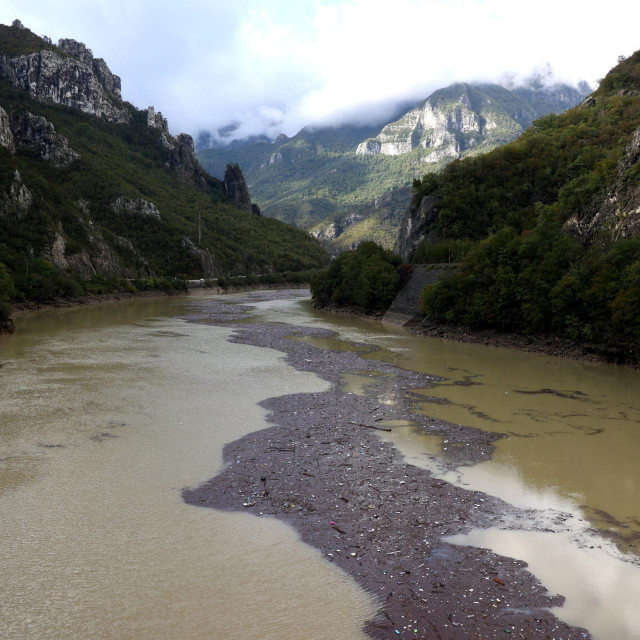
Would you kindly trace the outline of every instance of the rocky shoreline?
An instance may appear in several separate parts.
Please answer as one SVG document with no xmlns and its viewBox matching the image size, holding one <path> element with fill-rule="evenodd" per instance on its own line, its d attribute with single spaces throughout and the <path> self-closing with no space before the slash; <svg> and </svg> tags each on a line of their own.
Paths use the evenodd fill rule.
<svg viewBox="0 0 640 640">
<path fill-rule="evenodd" d="M 570 514 L 521 510 L 486 494 L 457 487 L 434 477 L 430 472 L 408 464 L 392 445 L 381 441 L 375 433 L 390 419 L 412 420 L 428 433 L 443 436 L 448 442 L 445 463 L 452 468 L 490 458 L 494 441 L 502 436 L 433 419 L 417 412 L 412 390 L 429 388 L 437 378 L 400 369 L 387 363 L 361 358 L 360 352 L 328 351 L 304 341 L 305 337 L 332 337 L 335 332 L 280 324 L 241 323 L 236 325 L 232 342 L 278 349 L 293 368 L 314 373 L 332 385 L 325 393 L 299 394 L 269 399 L 260 404 L 269 411 L 269 427 L 225 446 L 225 469 L 213 479 L 182 493 L 186 502 L 200 506 L 253 513 L 259 517 L 275 517 L 295 527 L 304 542 L 315 547 L 355 579 L 375 599 L 379 614 L 365 625 L 367 634 L 376 639 L 396 637 L 475 640 L 504 637 L 583 639 L 591 637 L 586 631 L 565 625 L 546 609 L 562 603 L 562 596 L 551 596 L 522 562 L 497 555 L 487 550 L 448 544 L 446 536 L 488 526 L 564 531 Z M 194 301 L 194 313 L 186 318 L 197 323 L 227 325 L 247 317 L 247 307 L 216 300 Z M 364 396 L 342 391 L 342 375 L 354 372 L 370 377 L 370 384 Z M 261 292 L 247 297 L 247 301 L 286 296 Z"/>
<path fill-rule="evenodd" d="M 492 329 L 473 329 L 456 325 L 445 325 L 424 320 L 419 324 L 407 328 L 412 332 L 420 335 L 458 341 L 516 349 L 528 352 L 542 353 L 546 355 L 590 362 L 603 362 L 621 364 L 637 368 L 640 364 L 637 357 L 621 348 L 608 347 L 603 345 L 580 343 L 554 335 L 526 335 L 500 332 Z"/>
<path fill-rule="evenodd" d="M 588 362 L 602 362 L 619 364 L 636 368 L 640 367 L 640 359 L 622 348 L 608 347 L 604 345 L 581 343 L 554 335 L 525 335 L 498 331 L 493 329 L 474 329 L 458 325 L 443 324 L 417 318 L 404 327 L 408 330 L 417 335 L 469 343 L 500 347 Z M 349 315 L 373 320 L 382 321 L 385 312 L 369 311 L 353 306 L 328 305 L 323 307 L 315 307 L 319 310 L 340 315 Z"/>
<path fill-rule="evenodd" d="M 176 290 L 168 292 L 155 291 L 121 292 L 82 296 L 74 298 L 57 298 L 48 302 L 27 302 L 14 305 L 13 317 L 18 317 L 27 313 L 48 309 L 57 309 L 79 307 L 117 301 L 145 298 L 162 298 L 170 296 L 188 296 L 194 291 L 194 295 L 219 295 L 267 289 L 272 290 L 288 289 L 286 290 L 303 289 L 308 292 L 308 285 L 302 284 L 275 284 L 273 285 L 252 285 L 227 287 L 193 288 L 185 292 Z M 15 325 L 11 319 L 7 321 L 5 334 L 15 333 Z M 0 335 L 3 335 L 3 325 L 0 323 Z"/>
</svg>

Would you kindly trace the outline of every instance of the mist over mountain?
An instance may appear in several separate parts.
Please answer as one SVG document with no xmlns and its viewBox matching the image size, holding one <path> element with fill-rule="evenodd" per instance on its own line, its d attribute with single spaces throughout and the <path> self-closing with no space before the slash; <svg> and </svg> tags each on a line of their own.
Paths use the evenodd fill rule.
<svg viewBox="0 0 640 640">
<path fill-rule="evenodd" d="M 324 127 L 307 126 L 290 138 L 283 134 L 272 140 L 265 136 L 256 136 L 243 141 L 236 138 L 239 128 L 231 127 L 222 130 L 224 145 L 217 136 L 203 134 L 199 138 L 198 160 L 212 173 L 220 174 L 228 162 L 239 163 L 244 169 L 251 191 L 265 215 L 275 217 L 307 230 L 334 252 L 354 247 L 364 240 L 373 240 L 388 248 L 394 246 L 398 226 L 410 200 L 411 182 L 428 171 L 437 172 L 453 160 L 485 153 L 518 137 L 535 119 L 550 113 L 559 113 L 579 103 L 590 90 L 586 82 L 576 88 L 561 84 L 549 84 L 552 76 L 536 74 L 523 85 L 508 89 L 501 85 L 457 83 L 438 90 L 416 104 L 404 105 L 386 122 L 370 125 L 348 125 Z"/>
<path fill-rule="evenodd" d="M 594 87 L 621 54 L 630 55 L 636 48 L 640 7 L 623 0 L 610 0 L 605 11 L 576 10 L 575 4 L 542 0 L 534 6 L 505 0 L 426 2 L 422 0 L 396 0 L 391 11 L 387 0 L 301 0 L 296 3 L 254 0 L 237 3 L 207 3 L 188 0 L 180 4 L 145 1 L 88 3 L 78 0 L 4 0 L 0 5 L 0 21 L 9 24 L 17 16 L 36 33 L 49 35 L 55 41 L 70 34 L 86 43 L 122 77 L 122 91 L 134 105 L 160 104 L 174 134 L 184 130 L 197 139 L 199 131 L 215 132 L 235 122 L 235 140 L 263 134 L 273 139 L 281 132 L 293 137 L 302 127 L 383 124 L 391 120 L 392 112 L 404 101 L 416 103 L 438 89 L 456 82 L 520 85 L 537 70 L 544 76 L 551 62 L 554 81 L 574 86 L 584 78 Z"/>
</svg>

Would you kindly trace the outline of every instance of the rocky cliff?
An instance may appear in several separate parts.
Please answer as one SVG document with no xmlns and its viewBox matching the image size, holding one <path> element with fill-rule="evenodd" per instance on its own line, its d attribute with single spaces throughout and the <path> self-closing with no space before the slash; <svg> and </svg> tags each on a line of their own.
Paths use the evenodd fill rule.
<svg viewBox="0 0 640 640">
<path fill-rule="evenodd" d="M 402 258 L 404 262 L 408 262 L 416 249 L 421 243 L 431 239 L 435 239 L 435 235 L 431 228 L 437 218 L 438 212 L 436 205 L 437 201 L 437 196 L 423 196 L 418 206 L 411 205 L 402 219 L 398 231 L 398 235 L 395 250 Z"/>
<path fill-rule="evenodd" d="M 248 189 L 241 169 L 238 164 L 228 164 L 226 168 L 223 182 L 226 194 L 231 202 L 238 208 L 249 213 L 261 216 L 261 211 L 257 204 L 252 204 Z"/>
<path fill-rule="evenodd" d="M 456 158 L 485 153 L 519 136 L 535 118 L 550 112 L 560 112 L 578 103 L 586 90 L 584 86 L 577 89 L 562 85 L 546 88 L 538 84 L 510 89 L 495 85 L 456 84 L 435 92 L 420 104 L 404 105 L 385 123 L 364 126 L 306 127 L 293 137 L 281 136 L 272 141 L 262 138 L 241 141 L 233 140 L 233 130 L 229 129 L 226 146 L 203 148 L 211 144 L 211 136 L 201 135 L 198 156 L 205 167 L 216 175 L 221 175 L 228 163 L 240 163 L 254 197 L 260 201 L 264 214 L 292 223 L 320 239 L 330 252 L 335 253 L 352 248 L 364 240 L 372 240 L 393 249 L 401 219 L 411 199 L 411 181 L 427 172 L 437 172 Z"/>
<path fill-rule="evenodd" d="M 38 51 L 25 55 L 13 56 L 5 54 L 0 55 L 0 74 L 14 87 L 29 92 L 32 97 L 79 109 L 84 112 L 114 122 L 127 123 L 131 121 L 131 110 L 122 102 L 120 78 L 112 73 L 102 59 L 93 57 L 92 52 L 83 43 L 70 39 L 60 39 L 56 48 Z"/>
<path fill-rule="evenodd" d="M 626 238 L 640 236 L 640 72 L 640 50 L 628 58 L 621 58 L 618 65 L 602 80 L 598 89 L 575 107 L 559 115 L 549 115 L 538 120 L 518 139 L 491 152 L 450 165 L 438 174 L 428 173 L 414 182 L 413 202 L 400 224 L 396 248 L 406 261 L 423 241 L 432 244 L 441 240 L 481 240 L 503 228 L 520 233 L 531 232 L 540 225 L 563 224 L 563 232 L 579 239 L 583 250 L 609 247 Z M 576 96 L 558 89 L 553 98 L 565 104 Z M 476 121 L 482 129 L 483 119 L 474 120 L 468 115 L 460 120 L 470 131 Z M 461 98 L 452 108 L 454 113 L 463 113 L 467 108 Z M 418 117 L 425 113 L 425 108 L 412 116 Z"/>
<path fill-rule="evenodd" d="M 624 156 L 618 164 L 616 178 L 608 187 L 606 196 L 603 201 L 583 212 L 574 214 L 565 224 L 566 230 L 589 243 L 600 230 L 605 230 L 607 234 L 615 240 L 635 236 L 640 236 L 640 128 L 637 128 L 626 148 Z M 588 106 L 595 107 L 595 102 Z"/>
<path fill-rule="evenodd" d="M 498 85 L 473 85 L 461 83 L 436 91 L 417 107 L 411 110 L 398 120 L 387 124 L 376 137 L 368 139 L 359 144 L 356 150 L 356 155 L 403 155 L 418 150 L 424 163 L 437 163 L 488 150 L 516 138 L 538 117 L 574 106 L 584 98 L 586 88 L 576 89 L 563 85 L 546 88 L 521 87 L 510 90 Z"/>
<path fill-rule="evenodd" d="M 55 45 L 47 38 L 37 36 L 17 22 L 10 27 L 0 25 L 0 269 L 6 269 L 23 299 L 40 299 L 59 294 L 75 278 L 77 282 L 96 281 L 101 289 L 105 280 L 169 275 L 191 278 L 257 274 L 312 269 L 324 264 L 327 258 L 319 244 L 304 233 L 279 222 L 261 218 L 258 205 L 252 204 L 240 167 L 231 167 L 223 182 L 205 172 L 195 157 L 193 138 L 187 134 L 171 135 L 166 118 L 152 107 L 140 110 L 122 100 L 119 78 L 82 43 L 64 38 Z"/>
</svg>

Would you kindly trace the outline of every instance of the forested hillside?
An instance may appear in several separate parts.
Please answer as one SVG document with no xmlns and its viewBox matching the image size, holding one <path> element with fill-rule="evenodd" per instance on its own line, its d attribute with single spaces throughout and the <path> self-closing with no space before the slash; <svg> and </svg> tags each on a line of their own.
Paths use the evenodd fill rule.
<svg viewBox="0 0 640 640">
<path fill-rule="evenodd" d="M 415 182 L 413 204 L 401 227 L 398 247 L 405 257 L 412 253 L 414 260 L 439 259 L 452 245 L 468 252 L 455 276 L 428 288 L 423 295 L 423 312 L 433 320 L 522 332 L 551 332 L 584 342 L 594 342 L 617 347 L 633 357 L 640 355 L 640 51 L 617 65 L 603 80 L 597 90 L 579 106 L 561 114 L 542 117 L 519 139 L 484 156 L 453 162 L 439 175 L 430 174 Z"/>
<path fill-rule="evenodd" d="M 199 150 L 198 158 L 209 171 L 217 175 L 228 162 L 238 162 L 244 169 L 253 195 L 266 215 L 278 218 L 310 231 L 334 252 L 350 248 L 365 240 L 373 240 L 390 249 L 394 245 L 398 226 L 411 197 L 411 182 L 426 171 L 437 172 L 454 159 L 484 153 L 517 137 L 537 118 L 550 112 L 560 112 L 576 104 L 586 95 L 584 87 L 578 89 L 562 85 L 545 86 L 532 80 L 527 87 L 508 89 L 497 85 L 457 83 L 435 92 L 417 105 L 402 108 L 383 126 L 346 126 L 315 128 L 307 127 L 291 138 L 280 136 L 272 142 L 265 138 L 236 142 L 221 147 Z"/>
<path fill-rule="evenodd" d="M 4 300 L 2 315 L 6 316 L 7 300 L 45 300 L 57 295 L 71 295 L 117 287 L 124 279 L 195 278 L 308 270 L 326 264 L 327 256 L 319 243 L 303 232 L 277 220 L 262 217 L 250 205 L 241 172 L 231 169 L 223 180 L 212 177 L 197 164 L 190 135 L 170 136 L 166 121 L 151 108 L 140 111 L 120 98 L 120 80 L 82 44 L 72 40 L 60 41 L 57 47 L 16 23 L 12 27 L 0 26 L 0 295 Z"/>
</svg>

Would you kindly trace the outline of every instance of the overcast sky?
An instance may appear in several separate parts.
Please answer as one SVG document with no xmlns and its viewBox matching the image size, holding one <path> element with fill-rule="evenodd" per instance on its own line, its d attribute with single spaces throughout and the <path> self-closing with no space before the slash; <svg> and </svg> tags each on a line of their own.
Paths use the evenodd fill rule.
<svg viewBox="0 0 640 640">
<path fill-rule="evenodd" d="M 17 17 L 35 33 L 82 40 L 122 78 L 123 97 L 142 109 L 151 104 L 164 113 L 174 134 L 182 130 L 195 135 L 202 129 L 214 130 L 235 120 L 242 134 L 292 134 L 306 124 L 374 121 L 381 118 L 400 100 L 425 98 L 431 91 L 456 81 L 497 81 L 509 74 L 518 80 L 550 64 L 557 80 L 575 84 L 583 78 L 593 85 L 616 63 L 617 55 L 628 55 L 640 48 L 640 3 L 636 0 L 535 0 L 181 0 L 1 0 L 0 22 L 9 24 Z"/>
</svg>

